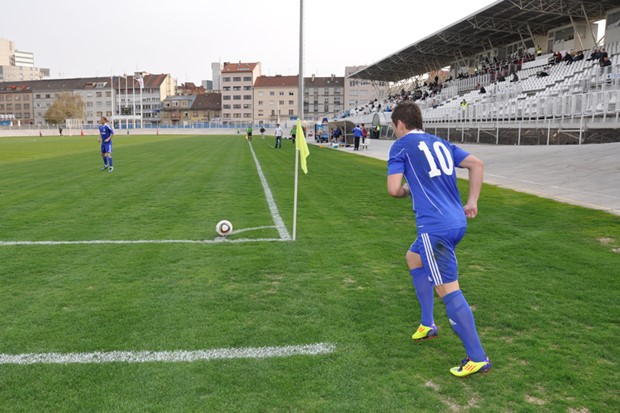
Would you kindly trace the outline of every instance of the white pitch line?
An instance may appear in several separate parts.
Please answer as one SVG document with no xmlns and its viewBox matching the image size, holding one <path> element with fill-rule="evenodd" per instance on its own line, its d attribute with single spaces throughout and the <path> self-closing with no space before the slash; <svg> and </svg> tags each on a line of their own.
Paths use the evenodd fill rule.
<svg viewBox="0 0 620 413">
<path fill-rule="evenodd" d="M 268 204 L 275 224 L 280 236 L 284 240 L 291 240 L 291 237 L 280 215 L 276 204 L 269 186 L 263 173 L 259 162 L 253 149 L 252 145 L 249 141 L 248 144 L 254 159 L 261 183 L 262 183 Z"/>
<path fill-rule="evenodd" d="M 72 241 L 0 241 L 0 246 L 21 246 L 44 245 L 68 245 L 91 244 L 206 244 L 229 243 L 269 242 L 277 242 L 288 241 L 291 239 L 273 238 L 241 239 L 230 239 L 222 237 L 211 240 L 94 240 Z"/>
<path fill-rule="evenodd" d="M 240 359 L 244 358 L 255 359 L 307 355 L 311 356 L 329 354 L 335 351 L 335 344 L 325 343 L 292 346 L 247 348 L 230 348 L 190 351 L 145 351 L 133 352 L 123 351 L 80 353 L 48 353 L 11 355 L 7 354 L 0 354 L 0 365 L 9 364 L 27 365 L 34 364 L 95 364 L 119 362 L 124 363 L 171 362 L 186 362 L 207 361 L 221 359 Z"/>
</svg>

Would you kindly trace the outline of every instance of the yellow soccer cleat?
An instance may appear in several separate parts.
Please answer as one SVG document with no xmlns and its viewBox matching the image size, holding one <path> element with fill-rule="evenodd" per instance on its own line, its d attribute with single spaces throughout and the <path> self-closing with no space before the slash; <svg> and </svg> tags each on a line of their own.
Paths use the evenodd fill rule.
<svg viewBox="0 0 620 413">
<path fill-rule="evenodd" d="M 431 327 L 428 326 L 420 325 L 414 333 L 411 338 L 415 341 L 421 341 L 438 337 L 437 328 L 434 323 Z"/>
<path fill-rule="evenodd" d="M 467 357 L 461 361 L 461 366 L 454 367 L 449 370 L 454 376 L 459 377 L 466 377 L 475 373 L 479 373 L 482 374 L 487 372 L 491 369 L 492 365 L 487 357 L 484 361 L 478 362 L 474 362 Z"/>
</svg>

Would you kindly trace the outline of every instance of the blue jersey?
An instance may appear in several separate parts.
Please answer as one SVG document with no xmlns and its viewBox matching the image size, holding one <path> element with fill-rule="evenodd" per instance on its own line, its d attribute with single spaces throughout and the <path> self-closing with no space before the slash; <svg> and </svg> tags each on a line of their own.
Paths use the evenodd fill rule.
<svg viewBox="0 0 620 413">
<path fill-rule="evenodd" d="M 100 135 L 103 143 L 103 141 L 109 138 L 114 135 L 114 131 L 108 124 L 104 124 L 99 126 Z M 111 138 L 110 140 L 110 144 L 112 142 Z"/>
<path fill-rule="evenodd" d="M 469 154 L 462 149 L 440 138 L 422 131 L 413 131 L 394 142 L 389 151 L 388 168 L 388 175 L 403 173 L 409 187 L 418 230 L 425 233 L 438 232 L 456 228 L 466 227 L 467 223 L 457 184 L 455 169 Z"/>
</svg>

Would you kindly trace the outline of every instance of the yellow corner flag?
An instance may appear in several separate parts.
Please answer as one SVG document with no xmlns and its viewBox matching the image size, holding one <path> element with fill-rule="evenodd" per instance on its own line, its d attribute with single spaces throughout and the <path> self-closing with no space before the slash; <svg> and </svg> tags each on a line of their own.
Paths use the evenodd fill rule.
<svg viewBox="0 0 620 413">
<path fill-rule="evenodd" d="M 297 120 L 296 145 L 296 146 L 300 153 L 301 157 L 300 159 L 301 163 L 301 167 L 305 174 L 309 173 L 308 172 L 307 165 L 307 161 L 306 159 L 309 155 L 309 151 L 306 140 L 301 123 L 300 119 Z"/>
</svg>

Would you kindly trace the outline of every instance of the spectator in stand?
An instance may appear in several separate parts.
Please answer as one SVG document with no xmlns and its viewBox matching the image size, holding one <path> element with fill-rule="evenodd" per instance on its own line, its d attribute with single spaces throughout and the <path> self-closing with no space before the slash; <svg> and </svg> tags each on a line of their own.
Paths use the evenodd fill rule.
<svg viewBox="0 0 620 413">
<path fill-rule="evenodd" d="M 510 82 L 518 82 L 519 80 L 518 76 L 517 76 L 516 72 L 513 72 L 512 74 L 512 78 Z"/>
<path fill-rule="evenodd" d="M 542 54 L 542 49 L 539 44 L 538 46 L 537 44 L 536 50 L 536 54 L 537 56 L 541 56 Z"/>
<path fill-rule="evenodd" d="M 604 56 L 600 61 L 599 63 L 600 67 L 602 67 L 611 66 L 612 62 L 609 60 L 608 56 Z"/>
<path fill-rule="evenodd" d="M 544 69 L 538 72 L 537 73 L 537 77 L 544 77 L 549 76 L 549 73 L 546 71 L 549 69 L 545 68 Z"/>
<path fill-rule="evenodd" d="M 479 93 L 482 94 L 486 93 L 486 90 L 483 85 L 482 87 L 479 82 L 476 86 L 477 89 L 479 89 Z"/>
<path fill-rule="evenodd" d="M 573 61 L 578 61 L 583 60 L 585 56 L 584 55 L 583 51 L 578 51 L 575 56 L 574 55 Z"/>
<path fill-rule="evenodd" d="M 573 56 L 577 53 L 573 50 L 569 51 L 567 51 L 563 59 L 563 61 L 565 61 L 567 65 L 569 65 L 573 63 L 574 59 Z"/>
</svg>

